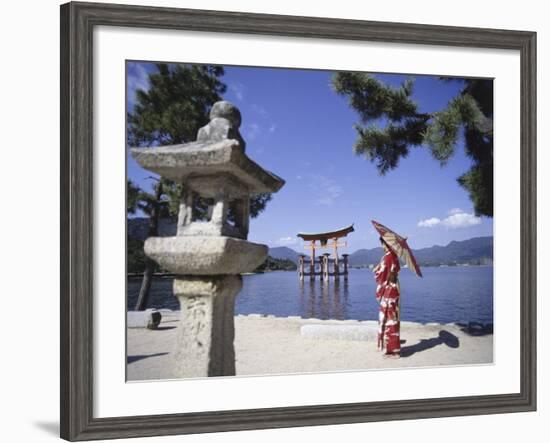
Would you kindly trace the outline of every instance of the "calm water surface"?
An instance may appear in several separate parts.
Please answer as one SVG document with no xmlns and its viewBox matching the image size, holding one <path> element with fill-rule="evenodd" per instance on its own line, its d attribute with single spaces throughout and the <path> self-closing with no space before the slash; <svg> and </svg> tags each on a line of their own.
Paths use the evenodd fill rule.
<svg viewBox="0 0 550 443">
<path fill-rule="evenodd" d="M 375 286 L 372 271 L 365 269 L 351 269 L 348 282 L 341 278 L 339 282 L 332 279 L 327 283 L 318 279 L 312 282 L 308 279 L 300 282 L 296 272 L 277 271 L 263 274 L 249 275 L 243 277 L 243 288 L 236 300 L 236 314 L 256 313 L 279 316 L 298 316 L 306 318 L 376 320 L 378 314 L 376 301 L 374 295 Z M 472 322 L 493 323 L 493 267 L 459 267 L 423 268 L 424 278 L 419 278 L 406 269 L 400 273 L 401 295 L 401 317 L 404 321 L 449 323 L 450 322 Z M 152 292 L 149 307 L 179 309 L 179 303 L 172 293 L 172 279 L 155 279 L 152 286 Z M 135 303 L 141 282 L 141 279 L 128 279 L 128 304 L 131 308 Z"/>
</svg>

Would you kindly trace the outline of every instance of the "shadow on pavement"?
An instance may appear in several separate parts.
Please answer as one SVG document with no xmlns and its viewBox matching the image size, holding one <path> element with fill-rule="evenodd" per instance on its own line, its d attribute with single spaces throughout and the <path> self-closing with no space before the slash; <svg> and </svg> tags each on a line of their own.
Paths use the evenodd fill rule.
<svg viewBox="0 0 550 443">
<path fill-rule="evenodd" d="M 127 364 L 130 364 L 140 360 L 146 359 L 147 358 L 160 356 L 169 354 L 167 353 L 169 352 L 162 352 L 164 353 L 159 353 L 147 355 L 143 355 L 127 356 Z"/>
<path fill-rule="evenodd" d="M 460 327 L 462 332 L 472 336 L 480 336 L 489 335 L 493 334 L 493 324 L 491 323 L 485 324 L 477 322 L 471 322 L 467 323 L 455 323 Z"/>
<path fill-rule="evenodd" d="M 421 352 L 435 347 L 444 344 L 449 347 L 454 349 L 459 348 L 460 344 L 458 337 L 447 331 L 443 330 L 439 332 L 438 337 L 427 339 L 423 339 L 418 343 L 414 345 L 408 346 L 401 348 L 401 357 L 409 357 L 418 352 Z"/>
</svg>

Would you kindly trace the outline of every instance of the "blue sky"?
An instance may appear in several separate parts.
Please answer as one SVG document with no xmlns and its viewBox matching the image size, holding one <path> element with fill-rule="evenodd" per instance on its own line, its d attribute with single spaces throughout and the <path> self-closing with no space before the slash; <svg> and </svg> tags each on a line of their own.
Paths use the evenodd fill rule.
<svg viewBox="0 0 550 443">
<path fill-rule="evenodd" d="M 456 178 L 469 169 L 471 162 L 465 155 L 462 144 L 445 167 L 441 167 L 424 147 L 413 148 L 407 158 L 401 160 L 399 167 L 383 176 L 379 175 L 374 164 L 362 157 L 354 154 L 352 147 L 356 138 L 353 124 L 359 120 L 357 114 L 349 108 L 345 98 L 337 95 L 330 88 L 331 71 L 323 71 L 238 67 L 226 67 L 222 80 L 228 86 L 224 99 L 231 101 L 241 110 L 243 121 L 241 132 L 247 143 L 246 154 L 262 166 L 285 179 L 287 183 L 273 198 L 264 212 L 251 221 L 249 240 L 276 246 L 288 246 L 300 252 L 303 248 L 298 232 L 329 231 L 355 222 L 355 232 L 348 236 L 348 252 L 378 246 L 378 239 L 369 220 L 374 219 L 408 237 L 411 247 L 419 248 L 493 234 L 493 219 L 475 217 L 466 191 L 457 185 Z M 436 77 L 416 76 L 413 96 L 418 103 L 420 112 L 433 112 L 444 107 L 461 87 L 460 82 L 441 82 Z M 148 89 L 148 73 L 155 70 L 153 64 L 130 62 L 128 66 L 128 110 L 133 108 L 136 89 Z M 128 177 L 145 188 L 152 186 L 146 177 L 153 175 L 142 169 L 128 155 Z M 384 82 L 397 85 L 407 77 L 402 75 L 376 74 Z"/>
</svg>

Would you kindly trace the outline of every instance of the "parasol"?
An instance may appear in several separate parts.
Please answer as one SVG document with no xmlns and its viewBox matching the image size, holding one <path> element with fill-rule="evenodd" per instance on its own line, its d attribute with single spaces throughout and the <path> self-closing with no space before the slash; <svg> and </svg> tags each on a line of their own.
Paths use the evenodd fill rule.
<svg viewBox="0 0 550 443">
<path fill-rule="evenodd" d="M 404 261 L 407 265 L 417 276 L 422 277 L 422 273 L 410 248 L 407 243 L 407 238 L 403 237 L 381 224 L 373 220 L 372 223 L 382 238 L 395 254 Z"/>
</svg>

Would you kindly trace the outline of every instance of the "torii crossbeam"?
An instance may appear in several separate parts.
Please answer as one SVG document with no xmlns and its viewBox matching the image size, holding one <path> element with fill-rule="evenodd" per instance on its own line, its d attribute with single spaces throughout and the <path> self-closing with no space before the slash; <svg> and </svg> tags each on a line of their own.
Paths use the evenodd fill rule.
<svg viewBox="0 0 550 443">
<path fill-rule="evenodd" d="M 300 279 L 303 280 L 305 276 L 309 276 L 313 281 L 316 275 L 322 275 L 324 280 L 328 280 L 330 275 L 337 279 L 342 275 L 347 279 L 348 275 L 348 254 L 342 254 L 343 270 L 340 269 L 340 260 L 338 254 L 338 247 L 347 247 L 347 242 L 339 242 L 338 238 L 345 238 L 349 233 L 354 231 L 354 226 L 353 224 L 346 227 L 332 231 L 317 233 L 298 233 L 297 236 L 308 242 L 305 246 L 305 249 L 310 249 L 309 272 L 305 271 L 305 255 L 300 255 L 299 262 L 299 271 Z M 316 250 L 327 248 L 333 249 L 334 258 L 330 258 L 330 253 L 324 253 L 316 262 Z M 319 264 L 319 271 L 316 271 L 316 264 Z M 331 263 L 333 269 L 330 271 Z"/>
</svg>

